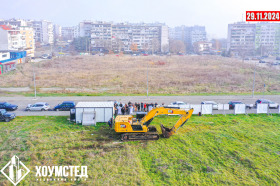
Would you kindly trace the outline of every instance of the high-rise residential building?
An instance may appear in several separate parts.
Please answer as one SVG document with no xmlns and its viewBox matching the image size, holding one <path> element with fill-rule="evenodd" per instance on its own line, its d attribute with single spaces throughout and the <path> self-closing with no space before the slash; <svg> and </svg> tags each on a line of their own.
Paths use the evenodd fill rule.
<svg viewBox="0 0 280 186">
<path fill-rule="evenodd" d="M 14 28 L 22 26 L 27 26 L 27 21 L 20 19 L 10 19 L 6 20 L 0 20 L 0 25 L 6 25 L 11 27 Z"/>
<path fill-rule="evenodd" d="M 53 44 L 54 40 L 54 28 L 52 23 L 48 21 L 44 20 L 40 21 L 31 21 L 28 23 L 30 27 L 31 26 L 32 26 L 35 32 L 35 41 L 40 43 L 43 44 Z"/>
<path fill-rule="evenodd" d="M 61 34 L 62 40 L 66 41 L 73 40 L 74 38 L 74 27 L 62 27 L 61 32 Z"/>
<path fill-rule="evenodd" d="M 34 57 L 35 45 L 34 32 L 33 28 L 24 26 L 18 27 L 19 30 L 23 40 L 25 40 L 25 46 L 24 50 L 26 51 L 26 55 L 30 57 Z"/>
<path fill-rule="evenodd" d="M 255 38 L 256 24 L 252 24 L 241 22 L 237 22 L 239 23 L 229 24 L 228 27 L 227 48 L 227 51 L 229 51 L 234 55 L 238 55 L 242 56 L 247 55 L 253 55 L 255 51 Z"/>
<path fill-rule="evenodd" d="M 195 26 L 197 25 L 190 27 L 186 27 L 185 30 L 185 35 L 186 43 L 189 44 L 193 45 L 194 43 L 202 41 L 206 41 L 206 33 L 205 26 Z"/>
<path fill-rule="evenodd" d="M 61 39 L 62 35 L 62 27 L 60 25 L 56 24 L 52 25 L 54 26 L 54 40 L 56 41 Z"/>
<path fill-rule="evenodd" d="M 22 50 L 26 48 L 26 41 L 24 37 L 22 35 L 20 30 L 15 30 L 8 26 L 4 25 L 0 25 L 0 50 Z"/>
<path fill-rule="evenodd" d="M 187 26 L 181 25 L 183 26 L 178 26 L 174 28 L 169 28 L 170 35 L 169 33 L 169 35 L 170 39 L 183 41 L 186 47 L 187 51 L 193 51 L 194 47 L 194 43 L 200 42 L 202 41 L 206 41 L 207 39 L 206 35 L 207 35 L 205 28 L 205 26 Z"/>
<path fill-rule="evenodd" d="M 80 28 L 78 24 L 77 26 L 72 27 L 74 28 L 74 38 L 76 38 L 80 37 Z"/>
<path fill-rule="evenodd" d="M 166 25 L 158 23 L 153 24 L 141 23 L 136 24 L 134 23 L 120 23 L 102 22 L 98 22 L 84 21 L 79 24 L 80 37 L 91 37 L 91 45 L 92 49 L 100 50 L 103 49 L 128 52 L 132 51 L 131 45 L 137 46 L 137 51 L 141 51 L 158 52 L 168 51 L 169 43 L 168 32 L 168 28 Z"/>
<path fill-rule="evenodd" d="M 112 25 L 111 23 L 101 22 L 94 22 L 92 23 L 91 32 L 91 45 L 92 47 L 97 49 L 101 48 L 105 48 L 109 50 L 113 49 L 112 48 Z"/>
<path fill-rule="evenodd" d="M 256 24 L 255 35 L 255 49 L 257 54 L 262 55 L 279 55 L 280 53 L 280 24 L 278 23 L 269 23 L 261 22 L 263 23 L 258 23 Z"/>
<path fill-rule="evenodd" d="M 91 37 L 92 23 L 94 22 L 90 21 L 84 21 L 79 23 L 79 27 L 80 37 Z"/>
</svg>

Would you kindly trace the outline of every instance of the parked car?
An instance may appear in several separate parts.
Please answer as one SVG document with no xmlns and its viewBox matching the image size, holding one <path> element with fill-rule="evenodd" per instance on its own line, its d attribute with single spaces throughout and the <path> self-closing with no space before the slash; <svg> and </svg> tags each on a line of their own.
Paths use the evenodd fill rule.
<svg viewBox="0 0 280 186">
<path fill-rule="evenodd" d="M 189 109 L 189 108 L 188 104 L 185 103 L 181 101 L 176 101 L 167 106 L 174 107 L 179 107 L 181 109 Z"/>
<path fill-rule="evenodd" d="M 277 58 L 276 56 L 276 60 L 280 60 L 280 59 L 279 55 Z"/>
<path fill-rule="evenodd" d="M 4 109 L 0 109 L 0 121 L 3 121 L 8 122 L 15 118 L 17 116 L 13 113 L 10 113 L 8 112 Z"/>
<path fill-rule="evenodd" d="M 279 108 L 279 104 L 266 99 L 259 99 L 255 102 L 255 106 L 257 106 L 257 104 L 268 104 L 269 108 Z"/>
<path fill-rule="evenodd" d="M 59 104 L 56 106 L 54 108 L 55 111 L 70 111 L 70 109 L 75 108 L 75 102 L 71 101 L 64 101 L 63 103 Z"/>
<path fill-rule="evenodd" d="M 29 104 L 26 108 L 26 111 L 46 111 L 50 109 L 50 107 L 48 103 L 44 102 L 37 102 L 39 103 L 35 103 L 34 105 Z"/>
<path fill-rule="evenodd" d="M 48 59 L 50 55 L 48 54 L 44 54 L 40 57 L 43 59 Z"/>
<path fill-rule="evenodd" d="M 259 63 L 267 63 L 263 60 L 259 60 Z"/>
<path fill-rule="evenodd" d="M 218 110 L 218 104 L 216 102 L 212 101 L 204 101 L 200 103 L 203 104 L 211 104 L 213 109 L 214 110 Z"/>
<path fill-rule="evenodd" d="M 0 102 L 0 109 L 4 109 L 8 111 L 13 111 L 17 109 L 19 107 L 17 105 L 11 104 L 7 102 Z"/>
<path fill-rule="evenodd" d="M 229 104 L 229 109 L 234 109 L 236 104 L 245 104 L 246 108 L 250 108 L 249 109 L 253 108 L 253 104 L 246 104 L 240 101 L 231 101 L 227 104 Z"/>
</svg>

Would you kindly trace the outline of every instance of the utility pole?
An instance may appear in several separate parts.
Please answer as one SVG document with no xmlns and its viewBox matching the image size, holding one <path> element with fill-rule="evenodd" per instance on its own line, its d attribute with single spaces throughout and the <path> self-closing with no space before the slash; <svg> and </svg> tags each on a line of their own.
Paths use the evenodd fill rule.
<svg viewBox="0 0 280 186">
<path fill-rule="evenodd" d="M 91 49 L 90 51 L 91 45 L 91 41 L 89 37 L 89 56 L 91 53 Z"/>
<path fill-rule="evenodd" d="M 36 77 L 34 69 L 35 62 L 33 65 L 33 73 L 34 87 L 34 99 L 38 99 L 36 97 Z"/>
<path fill-rule="evenodd" d="M 265 85 L 265 84 L 264 82 L 263 94 L 263 99 L 264 97 Z"/>
<path fill-rule="evenodd" d="M 255 80 L 256 66 L 256 61 L 255 64 L 254 75 L 253 86 L 252 93 L 252 97 L 254 97 L 254 92 L 255 84 Z"/>
<path fill-rule="evenodd" d="M 148 83 L 148 78 L 149 66 L 149 62 L 147 62 L 147 100 L 148 98 L 148 93 L 149 95 L 148 86 L 149 88 Z"/>
<path fill-rule="evenodd" d="M 85 50 L 87 54 L 87 37 L 85 41 L 86 43 L 86 50 Z"/>
</svg>

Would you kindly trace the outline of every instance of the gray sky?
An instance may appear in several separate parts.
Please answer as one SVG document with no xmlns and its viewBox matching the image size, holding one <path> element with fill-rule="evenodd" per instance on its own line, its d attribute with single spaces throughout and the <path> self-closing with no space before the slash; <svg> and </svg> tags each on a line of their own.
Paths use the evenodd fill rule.
<svg viewBox="0 0 280 186">
<path fill-rule="evenodd" d="M 264 1 L 256 0 L 171 0 L 112 0 L 8 0 L 1 0 L 1 11 L 0 18 L 6 19 L 13 18 L 36 19 L 38 20 L 43 19 L 49 20 L 62 26 L 73 26 L 84 20 L 95 20 L 121 22 L 162 22 L 171 27 L 182 25 L 202 25 L 206 26 L 206 30 L 210 38 L 217 38 L 226 37 L 227 33 L 227 24 L 243 20 L 242 19 L 242 13 L 245 21 L 245 11 L 254 10 L 276 10 L 280 11 L 280 0 L 268 0 Z"/>
</svg>

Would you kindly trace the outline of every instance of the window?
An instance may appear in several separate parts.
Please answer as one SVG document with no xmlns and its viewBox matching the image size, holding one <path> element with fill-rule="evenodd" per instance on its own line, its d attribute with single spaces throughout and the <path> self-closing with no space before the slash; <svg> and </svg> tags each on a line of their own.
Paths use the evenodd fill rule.
<svg viewBox="0 0 280 186">
<path fill-rule="evenodd" d="M 3 54 L 2 57 L 3 58 L 7 57 L 7 54 Z"/>
</svg>

